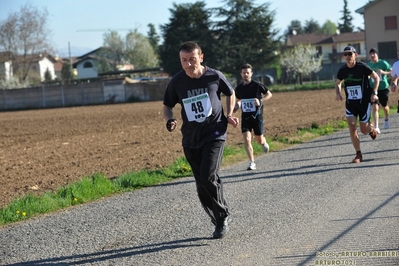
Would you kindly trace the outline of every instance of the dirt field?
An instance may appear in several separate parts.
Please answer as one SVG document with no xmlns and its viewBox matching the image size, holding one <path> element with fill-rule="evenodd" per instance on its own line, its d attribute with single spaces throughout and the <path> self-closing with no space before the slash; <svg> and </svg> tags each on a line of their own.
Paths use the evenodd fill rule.
<svg viewBox="0 0 399 266">
<path fill-rule="evenodd" d="M 40 194 L 78 180 L 82 177 L 98 172 L 102 173 L 109 177 L 114 177 L 133 170 L 152 169 L 168 166 L 178 157 L 183 156 L 180 131 L 170 133 L 166 130 L 162 115 L 162 102 L 139 103 L 27 111 L 7 112 L 0 113 L 0 209 L 13 199 L 31 193 Z M 308 127 L 314 122 L 323 125 L 330 121 L 344 118 L 344 103 L 335 101 L 335 90 L 321 90 L 284 93 L 275 93 L 265 106 L 266 137 L 293 135 L 300 127 Z M 228 145 L 242 145 L 242 136 L 240 130 L 229 126 Z M 180 118 L 180 108 L 175 114 Z M 397 102 L 396 96 L 392 101 Z"/>
</svg>

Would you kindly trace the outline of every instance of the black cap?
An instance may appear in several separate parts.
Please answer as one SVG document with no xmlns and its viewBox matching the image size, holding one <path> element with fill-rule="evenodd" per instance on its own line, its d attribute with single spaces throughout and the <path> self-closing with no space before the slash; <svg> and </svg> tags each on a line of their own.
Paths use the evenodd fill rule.
<svg viewBox="0 0 399 266">
<path fill-rule="evenodd" d="M 378 52 L 376 48 L 371 48 L 369 52 L 369 54 L 372 53 L 378 54 Z"/>
<path fill-rule="evenodd" d="M 357 53 L 355 48 L 351 46 L 348 46 L 344 48 L 343 53 L 348 52 Z"/>
</svg>

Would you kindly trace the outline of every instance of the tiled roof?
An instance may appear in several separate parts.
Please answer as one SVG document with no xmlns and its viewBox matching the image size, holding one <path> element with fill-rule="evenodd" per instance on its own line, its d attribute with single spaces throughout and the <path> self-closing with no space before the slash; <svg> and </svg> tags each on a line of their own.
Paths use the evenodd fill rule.
<svg viewBox="0 0 399 266">
<path fill-rule="evenodd" d="M 12 52 L 0 52 L 0 63 L 6 62 L 11 60 L 10 59 L 10 58 L 12 54 L 10 53 Z"/>
<path fill-rule="evenodd" d="M 341 42 L 347 43 L 359 41 L 365 41 L 365 32 L 354 32 L 350 33 L 345 33 L 330 35 L 303 34 L 297 35 L 289 35 L 287 39 L 286 46 L 294 46 L 300 44 L 308 44 L 315 45 L 320 44 L 339 43 L 343 43 Z"/>
</svg>

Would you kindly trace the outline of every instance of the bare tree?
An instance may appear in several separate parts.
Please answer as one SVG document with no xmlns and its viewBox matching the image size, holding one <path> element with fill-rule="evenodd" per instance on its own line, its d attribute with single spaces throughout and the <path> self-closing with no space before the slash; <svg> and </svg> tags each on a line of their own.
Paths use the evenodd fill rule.
<svg viewBox="0 0 399 266">
<path fill-rule="evenodd" d="M 47 27 L 47 22 L 48 14 L 47 9 L 40 10 L 30 4 L 26 4 L 21 7 L 19 12 L 10 13 L 5 21 L 0 22 L 0 50 L 8 52 L 11 61 L 13 65 L 13 69 L 14 75 L 17 75 L 21 81 L 25 81 L 29 75 L 35 55 L 48 52 L 49 53 L 53 50 L 49 40 L 51 32 Z"/>
<path fill-rule="evenodd" d="M 280 61 L 281 65 L 288 69 L 292 73 L 299 76 L 301 86 L 303 83 L 303 77 L 312 73 L 316 73 L 321 70 L 322 56 L 317 55 L 319 54 L 316 49 L 310 45 L 298 45 L 293 48 L 288 50 L 282 54 Z"/>
</svg>

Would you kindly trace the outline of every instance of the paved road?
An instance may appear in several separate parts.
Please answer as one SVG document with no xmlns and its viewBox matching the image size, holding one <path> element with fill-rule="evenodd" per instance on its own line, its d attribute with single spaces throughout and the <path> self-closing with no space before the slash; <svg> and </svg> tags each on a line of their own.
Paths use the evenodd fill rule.
<svg viewBox="0 0 399 266">
<path fill-rule="evenodd" d="M 399 265 L 399 113 L 391 117 L 391 129 L 383 131 L 374 142 L 367 136 L 361 136 L 364 162 L 360 164 L 351 164 L 354 154 L 347 130 L 284 150 L 263 155 L 257 159 L 258 171 L 245 171 L 246 162 L 222 170 L 221 175 L 224 181 L 226 197 L 231 206 L 234 219 L 229 235 L 220 241 L 211 239 L 213 226 L 200 206 L 196 196 L 195 185 L 192 178 L 179 179 L 173 182 L 120 195 L 8 226 L 0 228 L 0 265 L 238 265 Z"/>
</svg>

